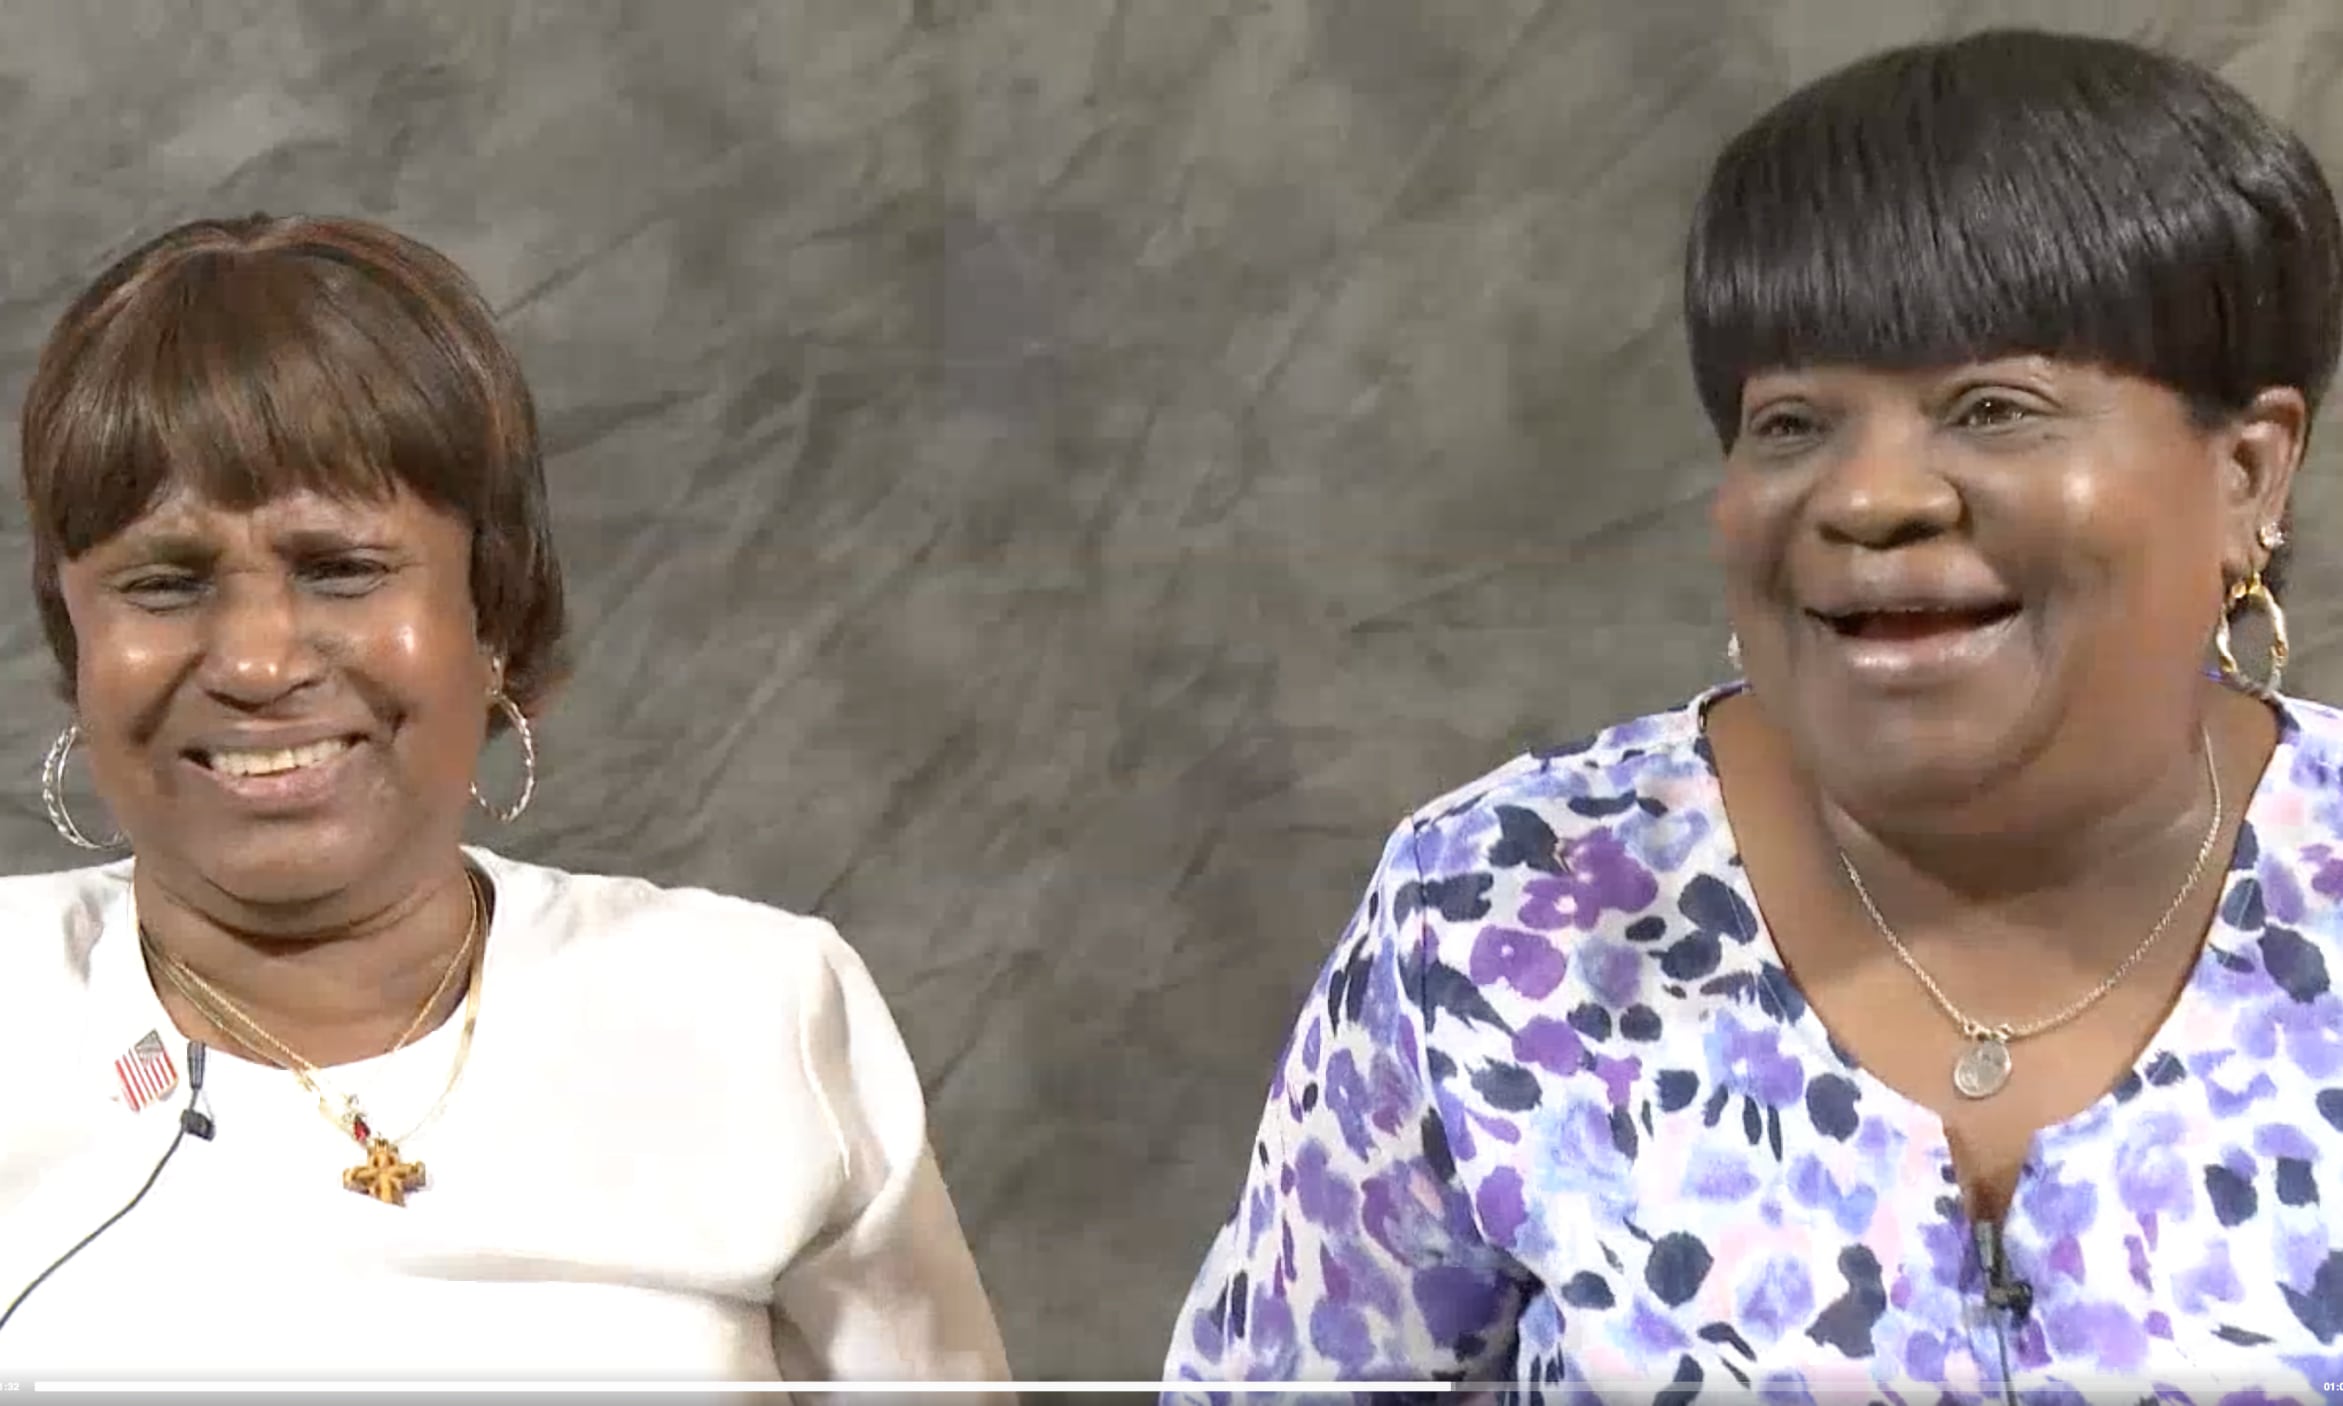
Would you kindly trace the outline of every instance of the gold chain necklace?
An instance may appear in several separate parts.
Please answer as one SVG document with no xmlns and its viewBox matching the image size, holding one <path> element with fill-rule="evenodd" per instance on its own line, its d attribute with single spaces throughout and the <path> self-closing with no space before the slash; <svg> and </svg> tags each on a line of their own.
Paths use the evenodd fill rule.
<svg viewBox="0 0 2343 1406">
<path fill-rule="evenodd" d="M 2013 1071 L 2010 1043 L 2066 1025 L 2114 991 L 2158 943 L 2198 884 L 2224 826 L 2224 803 L 2218 767 L 2209 733 L 2200 730 L 2212 800 L 2210 823 L 2181 886 L 2146 937 L 2113 971 L 2094 987 L 2062 1009 L 2028 1023 L 1989 1025 L 1969 1017 L 1951 1000 L 1894 931 L 1875 904 L 1852 860 L 1841 850 L 1839 858 L 1856 895 L 1872 924 L 1904 965 L 1970 1043 L 1953 1067 L 1955 1090 L 1970 1100 L 1989 1098 L 2006 1086 Z"/>
<path fill-rule="evenodd" d="M 404 1205 L 407 1193 L 426 1184 L 425 1165 L 405 1160 L 399 1148 L 435 1120 L 449 1099 L 468 1061 L 482 989 L 484 897 L 478 880 L 467 871 L 466 882 L 472 912 L 464 941 L 449 962 L 431 996 L 387 1054 L 405 1047 L 414 1039 L 460 969 L 471 971 L 458 1047 L 448 1079 L 436 1101 L 416 1124 L 394 1138 L 373 1129 L 356 1097 L 330 1090 L 322 1070 L 280 1041 L 208 981 L 155 945 L 141 926 L 140 943 L 163 977 L 205 1018 L 252 1053 L 291 1072 L 316 1101 L 320 1113 L 366 1150 L 366 1163 L 342 1173 L 345 1188 L 393 1205 Z"/>
</svg>

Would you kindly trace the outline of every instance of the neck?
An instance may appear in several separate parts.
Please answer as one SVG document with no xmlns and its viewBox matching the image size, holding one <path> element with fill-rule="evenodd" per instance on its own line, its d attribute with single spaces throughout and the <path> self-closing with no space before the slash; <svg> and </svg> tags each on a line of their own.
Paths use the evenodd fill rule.
<svg viewBox="0 0 2343 1406">
<path fill-rule="evenodd" d="M 323 1067 L 374 1057 L 394 1047 L 422 1012 L 418 1036 L 445 1021 L 466 994 L 461 972 L 444 982 L 471 932 L 475 907 L 460 851 L 418 881 L 329 921 L 286 923 L 223 911 L 228 905 L 196 898 L 165 874 L 141 865 L 134 870 L 133 887 L 140 925 L 153 949 L 183 965 L 234 1005 L 236 1010 L 309 1063 Z M 156 971 L 150 954 L 150 975 L 168 1013 L 184 1034 L 256 1062 L 279 1064 L 282 1058 L 232 1020 L 215 1020 Z"/>
<path fill-rule="evenodd" d="M 2221 785 L 2221 830 L 2191 892 L 2200 902 L 2221 871 L 2219 840 L 2231 833 L 2250 795 L 2259 765 L 2236 715 L 2216 701 L 2200 732 L 2194 722 L 2144 766 L 2104 769 L 2086 786 L 2063 777 L 2015 778 L 2001 797 L 1980 798 L 1980 815 L 1989 803 L 1995 823 L 1921 829 L 1866 821 L 1822 799 L 1817 800 L 1821 828 L 1858 871 L 1881 913 L 1915 950 L 1945 939 L 1975 953 L 2001 942 L 2039 958 L 2057 953 L 2094 967 L 2137 946 L 2182 888 L 2215 820 L 2205 738 Z M 2064 805 L 2049 804 L 2047 795 L 2070 797 Z"/>
</svg>

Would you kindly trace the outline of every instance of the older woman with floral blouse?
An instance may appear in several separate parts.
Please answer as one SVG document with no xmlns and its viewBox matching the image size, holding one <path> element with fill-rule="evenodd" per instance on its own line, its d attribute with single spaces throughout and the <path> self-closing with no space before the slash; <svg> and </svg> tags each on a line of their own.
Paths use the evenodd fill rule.
<svg viewBox="0 0 2343 1406">
<path fill-rule="evenodd" d="M 2291 482 L 2338 352 L 2339 240 L 2334 197 L 2307 150 L 2204 70 L 2113 40 L 2005 31 L 1889 52 L 1824 78 L 1767 113 L 1723 152 L 1693 223 L 1684 289 L 1695 382 L 1725 450 L 1714 521 L 1747 681 L 1509 765 L 1419 810 L 1395 833 L 1276 1070 L 1245 1185 L 1178 1321 L 1167 1375 L 1189 1381 L 1468 1380 L 1539 1397 L 1802 1400 L 1920 1389 L 1925 1400 L 2319 1396 L 2343 1375 L 2343 935 L 2343 714 L 2275 692 L 2285 635 L 2275 596 Z M 2268 664 L 2239 665 L 2229 623 L 2254 613 L 2276 634 Z"/>
</svg>

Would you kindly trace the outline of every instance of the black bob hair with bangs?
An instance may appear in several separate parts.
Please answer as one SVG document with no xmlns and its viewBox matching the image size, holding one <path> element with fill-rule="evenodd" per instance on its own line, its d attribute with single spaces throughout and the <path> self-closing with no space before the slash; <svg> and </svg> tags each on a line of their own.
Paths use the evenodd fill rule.
<svg viewBox="0 0 2343 1406">
<path fill-rule="evenodd" d="M 1723 446 L 1735 443 L 1745 381 L 1770 369 L 1834 364 L 1917 370 L 2022 353 L 2046 355 L 2139 376 L 2173 389 L 2207 426 L 2241 413 L 2261 389 L 2292 386 L 2316 409 L 2335 368 L 2343 325 L 2343 242 L 2333 193 L 2308 147 L 2203 67 L 2119 40 L 2007 28 L 1882 52 L 1822 77 L 1764 113 L 1721 152 L 1695 212 L 1685 258 L 1684 303 L 1695 388 Z"/>
</svg>

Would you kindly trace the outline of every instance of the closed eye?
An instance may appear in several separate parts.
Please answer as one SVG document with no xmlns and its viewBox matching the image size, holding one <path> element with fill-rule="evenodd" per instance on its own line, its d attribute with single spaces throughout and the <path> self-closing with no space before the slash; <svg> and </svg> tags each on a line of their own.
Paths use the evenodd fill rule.
<svg viewBox="0 0 2343 1406">
<path fill-rule="evenodd" d="M 317 559 L 304 565 L 301 573 L 304 579 L 326 594 L 346 596 L 363 595 L 375 589 L 390 570 L 387 564 L 371 558 L 355 556 L 335 556 Z"/>
<path fill-rule="evenodd" d="M 150 572 L 133 576 L 117 585 L 116 590 L 132 603 L 149 610 L 166 610 L 192 602 L 201 592 L 203 583 L 197 576 L 182 572 Z"/>
</svg>

